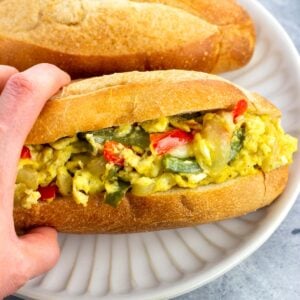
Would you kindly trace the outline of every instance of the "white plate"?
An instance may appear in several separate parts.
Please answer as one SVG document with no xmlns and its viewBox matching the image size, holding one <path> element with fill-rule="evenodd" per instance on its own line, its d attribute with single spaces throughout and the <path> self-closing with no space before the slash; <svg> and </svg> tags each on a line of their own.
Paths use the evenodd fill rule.
<svg viewBox="0 0 300 300">
<path fill-rule="evenodd" d="M 56 267 L 45 275 L 31 281 L 18 292 L 19 295 L 37 299 L 113 299 L 153 299 L 170 297 L 184 293 L 201 286 L 223 274 L 255 251 L 275 230 L 287 214 L 294 202 L 299 191 L 300 166 L 300 151 L 295 155 L 295 162 L 290 171 L 290 178 L 287 188 L 278 201 L 268 208 L 246 216 L 217 223 L 189 228 L 148 233 L 120 235 L 90 235 L 82 236 L 61 234 L 59 238 L 62 251 L 61 257 Z M 273 100 L 283 111 L 284 128 L 300 139 L 300 71 L 298 54 L 289 38 L 277 22 L 257 1 L 241 0 L 241 4 L 249 10 L 257 26 L 257 47 L 252 62 L 241 70 L 226 74 L 227 78 L 251 90 L 256 91 Z"/>
</svg>

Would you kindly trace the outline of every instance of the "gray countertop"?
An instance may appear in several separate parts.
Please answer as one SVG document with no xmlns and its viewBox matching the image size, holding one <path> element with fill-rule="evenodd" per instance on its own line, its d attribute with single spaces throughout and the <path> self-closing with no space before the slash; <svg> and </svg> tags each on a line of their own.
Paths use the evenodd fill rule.
<svg viewBox="0 0 300 300">
<path fill-rule="evenodd" d="M 216 280 L 192 292 L 173 299 L 174 300 L 248 300 L 256 299 L 271 300 L 295 300 L 300 299 L 300 197 L 299 195 L 296 203 L 285 220 L 268 241 L 257 251 L 250 257 L 232 270 Z M 259 0 L 276 18 L 281 23 L 292 39 L 300 53 L 300 0 Z"/>
<path fill-rule="evenodd" d="M 236 300 L 249 300 L 256 299 L 271 300 L 276 299 L 293 300 L 300 299 L 300 198 L 299 196 L 296 203 L 286 219 L 267 242 L 249 258 L 229 272 L 218 279 L 205 286 L 194 291 L 173 299 L 175 300 L 194 300 L 198 299 L 211 300 Z M 300 0 L 259 0 L 277 19 L 281 23 L 293 40 L 299 52 L 300 50 Z M 8 300 L 20 299 L 12 296 L 6 299 Z"/>
</svg>

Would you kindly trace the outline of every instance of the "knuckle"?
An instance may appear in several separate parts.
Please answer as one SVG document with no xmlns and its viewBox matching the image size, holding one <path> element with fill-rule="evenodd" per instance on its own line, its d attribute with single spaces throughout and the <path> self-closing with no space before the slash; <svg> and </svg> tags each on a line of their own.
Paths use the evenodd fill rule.
<svg viewBox="0 0 300 300">
<path fill-rule="evenodd" d="M 6 92 L 7 93 L 12 97 L 18 97 L 16 98 L 23 97 L 27 97 L 32 95 L 34 91 L 34 89 L 33 82 L 28 79 L 25 75 L 21 73 L 17 73 L 17 74 L 11 76 L 11 77 L 8 81 L 5 88 Z"/>
</svg>

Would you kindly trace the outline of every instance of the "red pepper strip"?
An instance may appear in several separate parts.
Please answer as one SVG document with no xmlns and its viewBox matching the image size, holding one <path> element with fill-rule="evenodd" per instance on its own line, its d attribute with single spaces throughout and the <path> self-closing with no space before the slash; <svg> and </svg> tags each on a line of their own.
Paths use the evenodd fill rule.
<svg viewBox="0 0 300 300">
<path fill-rule="evenodd" d="M 193 135 L 192 133 L 188 133 L 182 130 L 178 129 L 175 129 L 170 131 L 162 133 L 158 133 L 150 134 L 150 140 L 153 147 L 157 153 L 157 154 L 161 155 L 167 153 L 174 148 L 178 146 L 186 144 L 192 141 L 193 139 Z"/>
<path fill-rule="evenodd" d="M 31 153 L 29 148 L 25 146 L 23 146 L 21 153 L 21 159 L 31 159 Z"/>
<path fill-rule="evenodd" d="M 106 141 L 104 145 L 103 154 L 104 157 L 106 161 L 113 163 L 119 166 L 124 166 L 124 157 L 122 157 L 117 148 L 118 145 L 123 145 L 119 143 L 114 141 Z"/>
<path fill-rule="evenodd" d="M 38 191 L 41 195 L 41 197 L 40 199 L 44 201 L 46 200 L 53 199 L 56 197 L 56 193 L 58 192 L 58 187 L 55 185 L 50 185 L 45 187 L 39 186 Z"/>
<path fill-rule="evenodd" d="M 233 117 L 233 121 L 236 123 L 238 117 L 244 114 L 246 111 L 248 107 L 248 102 L 247 104 L 246 100 L 242 99 L 243 100 L 239 100 L 235 106 L 232 112 Z"/>
</svg>

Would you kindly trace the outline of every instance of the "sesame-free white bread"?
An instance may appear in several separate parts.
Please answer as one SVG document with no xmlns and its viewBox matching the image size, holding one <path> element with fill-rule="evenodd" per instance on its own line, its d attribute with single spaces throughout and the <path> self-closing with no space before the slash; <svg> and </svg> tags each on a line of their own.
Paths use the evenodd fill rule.
<svg viewBox="0 0 300 300">
<path fill-rule="evenodd" d="M 119 0 L 114 1 L 106 0 L 97 1 L 91 0 L 30 0 L 1 0 L 0 5 L 0 64 L 12 65 L 22 70 L 41 62 L 47 62 L 55 64 L 75 77 L 83 77 L 134 70 L 177 69 L 191 69 L 201 71 L 218 73 L 235 69 L 244 65 L 251 59 L 255 42 L 255 35 L 253 23 L 249 16 L 234 0 L 213 0 L 184 1 L 164 0 L 158 1 L 148 0 L 137 1 Z"/>
<path fill-rule="evenodd" d="M 73 82 L 50 100 L 49 100 L 28 137 L 27 144 L 40 144 L 50 142 L 64 136 L 74 135 L 79 132 L 153 119 L 163 115 L 174 115 L 187 112 L 217 109 L 231 109 L 239 99 L 244 99 L 248 102 L 249 110 L 257 114 L 269 114 L 275 117 L 280 117 L 280 111 L 262 97 L 251 93 L 216 76 L 198 72 L 172 70 L 168 71 L 134 72 L 99 77 Z M 255 175 L 237 178 L 220 184 L 213 184 L 193 189 L 174 188 L 169 191 L 157 193 L 146 197 L 138 197 L 128 193 L 116 209 L 103 202 L 103 193 L 90 198 L 87 208 L 77 204 L 70 198 L 59 198 L 50 203 L 40 203 L 31 209 L 15 207 L 14 214 L 16 229 L 27 229 L 35 226 L 46 225 L 56 227 L 59 231 L 80 233 L 95 232 L 134 232 L 186 226 L 238 216 L 268 205 L 284 190 L 288 176 L 288 167 L 283 167 L 267 173 L 260 172 Z"/>
</svg>

